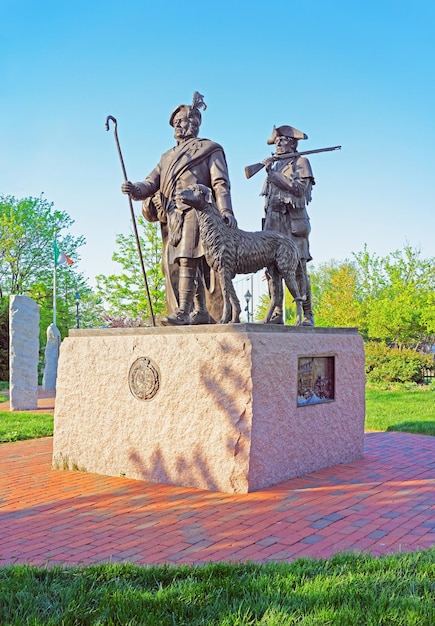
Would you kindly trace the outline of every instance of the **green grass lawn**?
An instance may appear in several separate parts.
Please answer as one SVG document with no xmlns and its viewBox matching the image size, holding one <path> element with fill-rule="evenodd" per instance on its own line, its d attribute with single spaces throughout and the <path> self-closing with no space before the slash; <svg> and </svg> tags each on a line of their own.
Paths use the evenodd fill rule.
<svg viewBox="0 0 435 626">
<path fill-rule="evenodd" d="M 339 554 L 329 560 L 299 559 L 291 563 L 235 564 L 221 563 L 198 566 L 143 566 L 110 564 L 70 568 L 38 568 L 26 566 L 9 566 L 0 568 L 0 623 L 11 625 L 126 625 L 175 626 L 214 625 L 237 626 L 259 624 L 266 626 L 304 625 L 309 626 L 384 626 L 433 626 L 435 622 L 435 549 L 427 551 L 376 558 L 357 554 Z"/>
<path fill-rule="evenodd" d="M 366 388 L 366 429 L 383 431 L 390 430 L 430 435 L 435 436 L 435 391 L 425 387 L 412 390 L 388 391 Z"/>
<path fill-rule="evenodd" d="M 9 442 L 21 440 L 52 436 L 53 432 L 53 415 L 44 413 L 35 413 L 8 411 L 2 411 L 0 414 L 0 442 Z"/>
</svg>

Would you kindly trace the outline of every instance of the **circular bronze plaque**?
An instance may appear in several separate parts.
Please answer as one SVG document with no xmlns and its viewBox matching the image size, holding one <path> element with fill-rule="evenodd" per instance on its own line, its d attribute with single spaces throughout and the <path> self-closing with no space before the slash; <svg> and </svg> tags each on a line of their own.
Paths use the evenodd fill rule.
<svg viewBox="0 0 435 626">
<path fill-rule="evenodd" d="M 156 365 L 152 363 L 151 359 L 145 357 L 141 357 L 134 362 L 130 368 L 128 378 L 130 391 L 134 397 L 140 400 L 151 400 L 157 393 L 160 386 L 160 374 Z"/>
</svg>

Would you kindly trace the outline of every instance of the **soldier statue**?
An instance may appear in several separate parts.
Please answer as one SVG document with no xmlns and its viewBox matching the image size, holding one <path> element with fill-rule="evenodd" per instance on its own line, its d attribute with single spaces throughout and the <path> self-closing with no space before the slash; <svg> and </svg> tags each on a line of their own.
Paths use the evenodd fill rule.
<svg viewBox="0 0 435 626">
<path fill-rule="evenodd" d="M 273 128 L 273 132 L 267 141 L 268 145 L 275 145 L 276 155 L 265 159 L 261 162 L 266 167 L 267 177 L 261 195 L 265 196 L 265 217 L 263 221 L 263 230 L 275 230 L 291 237 L 297 246 L 301 261 L 297 276 L 301 292 L 307 296 L 302 305 L 304 314 L 302 324 L 306 326 L 314 326 L 314 322 L 311 303 L 311 292 L 307 269 L 307 264 L 312 258 L 310 254 L 308 237 L 311 230 L 307 207 L 311 200 L 311 193 L 312 187 L 315 183 L 310 164 L 306 157 L 293 154 L 297 151 L 298 141 L 307 139 L 307 135 L 291 126 L 286 125 Z M 280 280 L 281 290 L 278 301 L 280 303 L 275 309 L 269 323 L 274 324 L 284 324 L 283 305 L 283 284 Z"/>
</svg>

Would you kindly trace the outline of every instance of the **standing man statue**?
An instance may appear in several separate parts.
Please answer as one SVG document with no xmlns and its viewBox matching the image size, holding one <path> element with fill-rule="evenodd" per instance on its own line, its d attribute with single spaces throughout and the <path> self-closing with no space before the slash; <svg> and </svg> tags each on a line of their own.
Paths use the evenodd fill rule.
<svg viewBox="0 0 435 626">
<path fill-rule="evenodd" d="M 122 192 L 130 195 L 134 200 L 143 200 L 143 215 L 149 221 L 161 221 L 163 248 L 163 269 L 166 280 L 166 300 L 168 316 L 162 319 L 162 325 L 179 326 L 194 324 L 206 324 L 220 319 L 222 311 L 222 300 L 217 279 L 215 282 L 212 270 L 206 264 L 203 247 L 200 237 L 196 210 L 181 201 L 178 192 L 190 185 L 199 183 L 211 188 L 220 214 L 229 227 L 235 228 L 237 224 L 232 208 L 229 175 L 224 151 L 220 145 L 209 140 L 197 138 L 202 118 L 200 109 L 207 109 L 202 95 L 195 91 L 192 105 L 180 105 L 172 112 L 169 122 L 174 129 L 174 135 L 177 145 L 162 155 L 159 163 L 143 182 L 132 183 L 128 181 L 122 185 Z"/>
<path fill-rule="evenodd" d="M 308 237 L 311 230 L 309 218 L 306 208 L 311 200 L 311 189 L 315 183 L 310 164 L 307 158 L 302 156 L 284 157 L 288 153 L 293 153 L 297 151 L 298 140 L 308 139 L 307 135 L 291 126 L 284 125 L 273 129 L 272 134 L 266 142 L 270 145 L 276 145 L 276 156 L 267 158 L 262 162 L 266 168 L 267 176 L 261 195 L 265 196 L 265 218 L 263 222 L 263 230 L 275 230 L 291 237 L 296 244 L 301 258 L 301 263 L 297 275 L 298 282 L 302 293 L 306 294 L 306 299 L 303 303 L 304 318 L 301 325 L 314 326 L 314 322 L 311 304 L 311 292 L 306 265 L 312 258 L 310 254 Z M 281 291 L 278 295 L 280 304 L 276 308 L 269 323 L 278 324 L 284 324 L 283 305 L 283 284 L 280 280 Z"/>
</svg>

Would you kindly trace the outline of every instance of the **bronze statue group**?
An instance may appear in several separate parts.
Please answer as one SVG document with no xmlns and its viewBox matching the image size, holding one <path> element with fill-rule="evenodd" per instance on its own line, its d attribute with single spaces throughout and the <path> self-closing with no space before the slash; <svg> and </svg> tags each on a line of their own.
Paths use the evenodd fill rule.
<svg viewBox="0 0 435 626">
<path fill-rule="evenodd" d="M 284 280 L 298 304 L 297 323 L 306 326 L 314 326 L 311 304 L 311 291 L 306 265 L 311 259 L 309 247 L 310 222 L 307 209 L 315 182 L 308 159 L 297 152 L 298 141 L 308 139 L 306 134 L 289 125 L 274 127 L 267 144 L 275 146 L 275 154 L 258 165 L 265 168 L 266 178 L 261 194 L 264 198 L 265 217 L 262 221 L 262 234 L 239 231 L 232 207 L 229 174 L 224 150 L 219 144 L 198 136 L 202 118 L 201 109 L 207 109 L 202 96 L 196 91 L 191 105 L 182 104 L 175 108 L 168 121 L 174 129 L 175 146 L 163 154 L 158 164 L 143 181 L 134 183 L 128 181 L 122 184 L 122 191 L 136 201 L 142 201 L 142 212 L 147 221 L 160 221 L 163 246 L 163 270 L 165 275 L 167 315 L 160 322 L 166 326 L 182 326 L 237 321 L 240 310 L 234 290 L 228 279 L 236 273 L 249 273 L 265 267 L 271 298 L 271 308 L 264 322 L 270 324 L 283 324 Z M 214 213 L 214 222 L 200 215 L 205 211 L 208 203 Z M 206 188 L 210 189 L 209 203 L 197 199 Z M 250 235 L 260 242 L 260 252 L 255 252 Z M 281 255 L 270 247 L 288 248 Z M 241 251 L 242 243 L 248 251 Z"/>
</svg>

